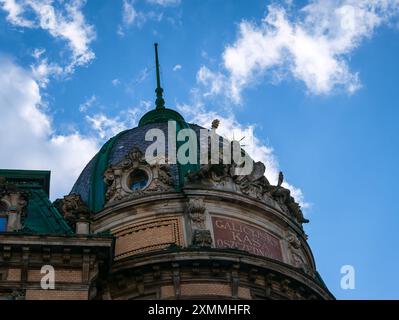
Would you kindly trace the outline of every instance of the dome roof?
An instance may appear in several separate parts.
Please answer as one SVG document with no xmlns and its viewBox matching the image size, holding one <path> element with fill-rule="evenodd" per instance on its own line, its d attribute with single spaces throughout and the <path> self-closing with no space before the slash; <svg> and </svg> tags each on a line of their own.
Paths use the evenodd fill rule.
<svg viewBox="0 0 399 320">
<path fill-rule="evenodd" d="M 75 183 L 70 194 L 78 194 L 94 213 L 103 209 L 105 202 L 105 198 L 106 186 L 104 182 L 104 174 L 107 168 L 117 164 L 123 160 L 134 148 L 138 148 L 141 152 L 145 153 L 147 147 L 154 143 L 151 141 L 146 141 L 145 136 L 149 129 L 159 129 L 164 132 L 165 138 L 165 150 L 168 154 L 168 122 L 159 122 L 146 124 L 121 132 L 106 142 L 100 150 L 86 166 Z M 169 169 L 175 184 L 177 192 L 182 185 L 182 178 L 189 170 L 193 172 L 193 166 L 184 166 L 177 164 L 170 164 Z M 194 124 L 188 124 L 184 122 L 178 122 L 178 127 L 185 128 L 192 128 L 198 138 L 201 127 Z M 169 120 L 166 118 L 161 121 Z M 144 114 L 143 118 L 147 117 Z"/>
<path fill-rule="evenodd" d="M 104 145 L 91 161 L 86 166 L 71 190 L 71 194 L 75 194 L 80 195 L 82 200 L 86 203 L 92 212 L 100 212 L 104 207 L 106 198 L 107 186 L 104 180 L 104 175 L 106 171 L 110 166 L 114 166 L 121 162 L 135 149 L 139 150 L 144 154 L 146 150 L 154 142 L 145 140 L 146 133 L 151 129 L 159 129 L 164 132 L 165 142 L 165 155 L 169 155 L 168 144 L 168 122 L 173 121 L 176 125 L 176 135 L 180 130 L 191 128 L 196 133 L 197 141 L 197 145 L 199 145 L 198 137 L 201 127 L 191 124 L 186 123 L 183 117 L 177 112 L 171 109 L 165 107 L 165 102 L 163 98 L 163 90 L 161 86 L 158 56 L 157 44 L 155 44 L 157 85 L 156 94 L 155 109 L 148 112 L 140 119 L 138 127 L 121 132 L 109 140 Z M 199 164 L 189 164 L 183 165 L 179 164 L 168 164 L 169 173 L 176 191 L 179 191 L 184 182 L 184 178 L 188 172 L 196 172 L 199 168 Z M 185 142 L 179 142 L 175 141 L 176 149 Z"/>
</svg>

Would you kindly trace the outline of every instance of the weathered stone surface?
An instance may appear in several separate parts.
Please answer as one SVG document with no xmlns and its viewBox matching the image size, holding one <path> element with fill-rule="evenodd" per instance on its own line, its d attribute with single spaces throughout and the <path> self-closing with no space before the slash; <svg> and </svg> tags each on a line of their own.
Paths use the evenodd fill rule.
<svg viewBox="0 0 399 320">
<path fill-rule="evenodd" d="M 108 168 L 104 174 L 104 180 L 107 186 L 106 196 L 107 204 L 127 198 L 132 198 L 141 196 L 152 193 L 171 191 L 174 191 L 174 181 L 170 172 L 168 165 L 157 163 L 150 164 L 146 161 L 143 153 L 137 148 L 133 148 L 122 161 L 115 165 Z M 132 190 L 129 185 L 130 174 L 135 170 L 141 170 L 147 174 L 148 178 L 148 184 L 142 189 L 136 190 Z"/>
</svg>

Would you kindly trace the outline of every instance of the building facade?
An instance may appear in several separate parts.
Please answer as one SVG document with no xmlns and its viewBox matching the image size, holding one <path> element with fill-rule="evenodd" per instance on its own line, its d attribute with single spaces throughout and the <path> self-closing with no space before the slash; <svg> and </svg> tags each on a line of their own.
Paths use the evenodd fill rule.
<svg viewBox="0 0 399 320">
<path fill-rule="evenodd" d="M 143 116 L 137 127 L 120 133 L 108 141 L 82 171 L 70 194 L 51 203 L 49 199 L 50 172 L 41 171 L 0 170 L 0 299 L 98 299 L 103 300 L 120 299 L 334 299 L 317 272 L 314 259 L 302 224 L 308 222 L 289 190 L 283 187 L 283 176 L 281 172 L 278 185 L 271 185 L 265 176 L 265 164 L 254 161 L 252 170 L 246 175 L 236 175 L 237 165 L 222 156 L 236 143 L 217 136 L 218 120 L 213 121 L 209 130 L 186 122 L 180 113 L 165 107 L 160 85 L 157 59 L 157 92 L 156 108 Z M 170 161 L 186 142 L 197 150 L 195 158 L 198 159 L 203 145 L 210 146 L 215 136 L 219 150 L 223 150 L 218 161 L 181 163 Z M 153 144 L 155 138 L 148 139 L 149 131 L 164 138 L 165 153 L 149 160 L 146 154 Z M 193 134 L 185 140 L 178 138 L 188 132 Z M 204 132 L 209 134 L 202 139 Z"/>
</svg>

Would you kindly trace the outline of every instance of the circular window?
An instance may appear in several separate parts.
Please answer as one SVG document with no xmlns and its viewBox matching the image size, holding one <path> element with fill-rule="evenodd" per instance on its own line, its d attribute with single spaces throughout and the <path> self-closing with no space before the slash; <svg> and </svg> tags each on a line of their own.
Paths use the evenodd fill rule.
<svg viewBox="0 0 399 320">
<path fill-rule="evenodd" d="M 147 174 L 144 170 L 136 169 L 130 175 L 130 189 L 133 191 L 140 190 L 144 189 L 147 185 L 149 180 L 149 178 Z"/>
</svg>

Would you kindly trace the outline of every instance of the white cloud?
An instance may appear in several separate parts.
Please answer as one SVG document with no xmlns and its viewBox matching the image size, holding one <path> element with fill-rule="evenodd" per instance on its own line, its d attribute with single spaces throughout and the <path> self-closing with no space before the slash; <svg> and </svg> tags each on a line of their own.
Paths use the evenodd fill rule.
<svg viewBox="0 0 399 320">
<path fill-rule="evenodd" d="M 149 100 L 140 100 L 139 105 L 140 109 L 145 111 L 149 111 L 149 109 L 150 109 L 154 102 Z"/>
<path fill-rule="evenodd" d="M 140 15 L 135 9 L 133 5 L 133 1 L 123 0 L 123 23 L 126 25 L 130 25 L 137 21 L 137 20 L 140 16 Z"/>
<path fill-rule="evenodd" d="M 126 130 L 126 129 L 135 127 L 137 124 L 137 116 L 141 113 L 142 109 L 136 108 L 131 108 L 126 111 L 122 111 L 118 116 L 114 117 L 110 117 L 102 113 L 95 114 L 91 116 L 87 115 L 86 119 L 89 123 L 98 136 L 98 138 L 102 140 L 106 140 L 114 136 L 120 132 Z"/>
<path fill-rule="evenodd" d="M 357 90 L 360 86 L 358 73 L 350 70 L 348 63 L 350 56 L 363 40 L 372 36 L 375 29 L 385 23 L 389 23 L 391 18 L 399 16 L 399 0 L 313 0 L 298 12 L 294 13 L 278 5 L 270 5 L 266 15 L 260 23 L 242 21 L 239 25 L 238 37 L 233 44 L 227 46 L 223 53 L 223 64 L 226 71 L 225 75 L 208 70 L 205 74 L 202 67 L 199 72 L 204 72 L 198 78 L 202 83 L 207 82 L 214 94 L 222 85 L 225 89 L 224 93 L 237 103 L 241 103 L 241 93 L 244 88 L 256 82 L 264 76 L 269 76 L 272 81 L 284 79 L 288 75 L 304 83 L 308 91 L 313 94 L 329 94 L 338 89 L 351 93 Z"/>
<path fill-rule="evenodd" d="M 124 37 L 126 29 L 133 25 L 138 27 L 142 27 L 148 19 L 154 18 L 152 12 L 148 13 L 145 13 L 141 11 L 136 10 L 134 6 L 135 0 L 123 0 L 122 9 L 122 24 L 118 26 L 117 33 L 119 36 Z"/>
<path fill-rule="evenodd" d="M 93 94 L 90 98 L 86 99 L 86 101 L 79 106 L 79 111 L 82 112 L 87 112 L 88 109 L 97 101 L 97 97 L 94 95 Z"/>
<path fill-rule="evenodd" d="M 211 128 L 211 124 L 214 119 L 220 119 L 220 124 L 216 132 L 221 136 L 230 140 L 234 139 L 240 142 L 245 150 L 255 161 L 260 161 L 264 163 L 266 167 L 265 175 L 271 184 L 277 185 L 280 168 L 272 147 L 267 145 L 256 136 L 255 131 L 255 125 L 244 125 L 238 122 L 234 115 L 222 116 L 216 112 L 206 110 L 200 106 L 193 107 L 189 105 L 178 105 L 178 109 L 185 114 L 189 122 L 195 123 L 205 128 Z M 283 187 L 290 189 L 292 195 L 304 209 L 308 208 L 310 204 L 305 201 L 302 191 L 298 188 L 286 182 L 285 182 Z"/>
<path fill-rule="evenodd" d="M 126 0 L 124 0 L 123 3 L 123 22 L 128 25 L 132 24 L 137 16 L 137 13 L 134 7 L 133 6 L 132 2 L 130 2 Z"/>
<path fill-rule="evenodd" d="M 72 73 L 77 66 L 82 66 L 86 65 L 96 57 L 89 44 L 95 39 L 95 34 L 93 26 L 87 24 L 81 9 L 86 2 L 83 0 L 62 1 L 56 5 L 53 1 L 47 0 L 0 0 L 0 7 L 8 13 L 7 20 L 14 25 L 19 27 L 38 28 L 48 31 L 52 37 L 66 41 L 71 52 L 70 61 L 64 66 L 64 73 Z M 44 61 L 41 65 L 46 65 L 48 61 Z"/>
<path fill-rule="evenodd" d="M 30 21 L 21 17 L 25 9 L 25 5 L 24 3 L 20 3 L 15 0 L 0 0 L 0 4 L 1 4 L 3 9 L 8 13 L 7 17 L 7 21 L 8 21 L 13 24 L 16 25 L 23 27 L 33 27 L 33 22 Z"/>
<path fill-rule="evenodd" d="M 181 2 L 181 0 L 147 0 L 149 3 L 158 5 L 163 6 L 176 6 L 180 4 Z"/>
<path fill-rule="evenodd" d="M 137 10 L 135 6 L 136 0 L 123 0 L 122 7 L 122 23 L 118 25 L 117 32 L 118 36 L 124 37 L 126 31 L 129 27 L 134 26 L 141 28 L 147 21 L 151 21 L 160 22 L 164 17 L 164 13 L 160 10 L 151 10 L 145 11 Z M 171 6 L 175 6 L 180 4 L 180 0 L 147 0 L 147 2 L 153 5 L 158 5 L 162 7 Z M 167 20 L 171 22 L 172 18 L 169 17 Z"/>
<path fill-rule="evenodd" d="M 126 129 L 127 129 L 125 123 L 121 121 L 119 117 L 113 118 L 108 117 L 104 114 L 100 113 L 93 116 L 86 116 L 86 120 L 90 123 L 92 127 L 98 134 L 99 138 L 103 140 L 109 138 Z"/>
<path fill-rule="evenodd" d="M 50 81 L 50 77 L 55 77 L 63 75 L 64 71 L 62 67 L 55 63 L 49 63 L 47 58 L 42 58 L 43 54 L 47 51 L 44 49 L 35 49 L 33 55 L 37 63 L 31 65 L 32 74 L 42 88 L 46 88 Z"/>
<path fill-rule="evenodd" d="M 219 72 L 214 72 L 205 66 L 201 66 L 201 67 L 197 73 L 197 83 L 202 85 L 205 89 L 204 96 L 209 96 L 221 94 L 224 90 L 228 89 L 227 86 L 228 79 L 225 75 Z"/>
<path fill-rule="evenodd" d="M 121 84 L 120 80 L 116 78 L 117 79 L 113 79 L 112 81 L 112 85 L 115 87 L 119 86 Z"/>
<path fill-rule="evenodd" d="M 86 164 L 98 150 L 98 144 L 97 140 L 83 136 L 76 132 L 64 135 L 57 134 L 53 127 L 51 119 L 42 109 L 42 99 L 39 86 L 31 74 L 8 60 L 0 57 L 0 112 L 1 116 L 0 137 L 0 148 L 1 152 L 0 163 L 0 168 L 38 170 L 52 170 L 51 187 L 52 199 L 69 193 L 72 185 Z"/>
<path fill-rule="evenodd" d="M 173 71 L 177 71 L 182 69 L 182 66 L 179 64 L 177 64 L 173 67 Z"/>
<path fill-rule="evenodd" d="M 136 86 L 137 86 L 142 83 L 147 79 L 150 74 L 149 68 L 145 67 L 144 68 L 140 70 L 140 71 L 132 80 L 125 84 L 125 88 L 127 92 L 134 92 Z"/>
</svg>

